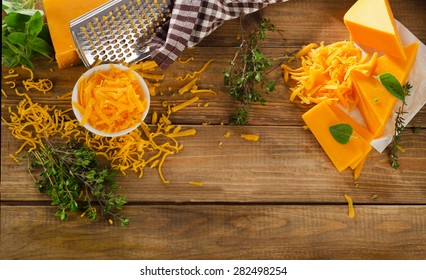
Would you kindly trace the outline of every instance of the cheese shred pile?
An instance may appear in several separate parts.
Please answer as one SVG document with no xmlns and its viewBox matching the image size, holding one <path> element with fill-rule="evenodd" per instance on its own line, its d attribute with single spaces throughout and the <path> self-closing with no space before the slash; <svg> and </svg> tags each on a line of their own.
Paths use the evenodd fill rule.
<svg viewBox="0 0 426 280">
<path fill-rule="evenodd" d="M 89 76 L 83 76 L 78 84 L 79 91 L 78 98 L 78 102 L 71 103 L 78 109 L 82 116 L 82 125 L 88 123 L 93 127 L 99 130 L 107 133 L 120 131 L 137 125 L 142 116 L 147 109 L 148 103 L 144 96 L 144 91 L 137 78 L 131 70 L 123 71 L 111 65 L 107 71 L 97 71 Z"/>
<path fill-rule="evenodd" d="M 67 142 L 81 133 L 79 129 L 80 126 L 77 120 L 73 119 L 67 114 L 71 109 L 63 111 L 55 108 L 55 106 L 42 105 L 33 102 L 29 96 L 25 93 L 23 93 L 24 99 L 20 101 L 16 107 L 16 111 L 12 111 L 12 107 L 8 107 L 10 121 L 6 121 L 2 116 L 2 121 L 7 125 L 12 134 L 15 138 L 24 141 L 15 154 L 21 153 L 24 149 L 29 152 L 39 148 L 43 148 L 43 139 L 55 136 L 59 136 Z"/>
<path fill-rule="evenodd" d="M 197 130 L 193 129 L 182 130 L 182 126 L 178 125 L 172 125 L 170 118 L 171 110 L 169 109 L 168 114 L 162 114 L 160 118 L 156 120 L 155 129 L 151 130 L 148 125 L 142 122 L 140 128 L 120 137 L 104 137 L 96 135 L 89 135 L 88 132 L 82 140 L 86 145 L 94 150 L 98 156 L 102 156 L 110 162 L 113 169 L 117 169 L 126 175 L 129 170 L 136 172 L 141 177 L 143 176 L 145 167 L 157 168 L 161 180 L 165 183 L 170 183 L 164 176 L 162 170 L 163 163 L 168 156 L 178 153 L 184 146 L 178 142 L 177 137 L 194 136 Z"/>
<path fill-rule="evenodd" d="M 290 100 L 295 101 L 296 97 L 300 98 L 301 102 L 306 104 L 319 103 L 325 100 L 332 100 L 340 103 L 346 108 L 350 110 L 356 106 L 358 99 L 353 90 L 352 82 L 349 75 L 351 71 L 356 70 L 361 72 L 368 76 L 374 71 L 378 56 L 377 53 L 371 55 L 363 55 L 360 49 L 355 46 L 353 42 L 349 41 L 341 41 L 325 46 L 323 42 L 318 46 L 314 43 L 307 45 L 298 52 L 295 57 L 301 60 L 301 67 L 294 69 L 285 64 L 281 64 L 286 84 L 291 79 L 296 81 L 296 86 L 290 88 L 291 92 Z"/>
<path fill-rule="evenodd" d="M 129 171 L 134 171 L 142 177 L 146 167 L 153 169 L 157 168 L 159 176 L 164 183 L 170 183 L 163 174 L 162 167 L 167 157 L 178 153 L 183 147 L 178 138 L 196 135 L 196 130 L 191 128 L 185 130 L 182 126 L 172 124 L 170 119 L 171 115 L 198 101 L 199 97 L 195 96 L 179 104 L 172 106 L 166 104 L 167 112 L 163 113 L 152 112 L 152 123 L 148 125 L 141 121 L 139 128 L 126 135 L 115 137 L 104 137 L 94 134 L 83 128 L 79 122 L 72 117 L 71 109 L 65 110 L 58 109 L 54 106 L 42 105 L 32 101 L 28 93 L 21 93 L 15 88 L 16 95 L 24 97 L 15 108 L 8 107 L 9 121 L 2 117 L 2 121 L 6 124 L 14 137 L 23 142 L 14 154 L 8 156 L 18 162 L 17 155 L 23 152 L 28 153 L 36 149 L 44 148 L 43 143 L 44 139 L 58 137 L 67 142 L 73 140 L 85 143 L 90 148 L 100 157 L 107 159 L 110 163 L 111 167 L 125 174 Z M 148 61 L 129 66 L 134 70 L 145 73 L 151 81 L 161 81 L 164 77 L 159 74 L 155 74 L 154 70 L 157 66 L 155 62 Z M 71 96 L 68 92 L 59 98 L 71 100 Z M 202 184 L 201 183 L 191 183 L 198 186 Z M 7 96 L 5 92 L 2 88 L 2 94 Z M 13 71 L 8 75 L 15 75 Z M 32 71 L 30 80 L 33 76 Z M 154 87 L 157 85 L 150 84 Z"/>
</svg>

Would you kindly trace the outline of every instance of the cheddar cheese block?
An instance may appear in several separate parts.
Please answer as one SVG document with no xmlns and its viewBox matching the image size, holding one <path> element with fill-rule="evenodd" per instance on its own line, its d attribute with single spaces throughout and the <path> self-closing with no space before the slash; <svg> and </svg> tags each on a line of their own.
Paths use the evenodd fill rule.
<svg viewBox="0 0 426 280">
<path fill-rule="evenodd" d="M 396 57 L 405 60 L 406 58 L 402 43 L 396 27 L 395 20 L 390 6 L 388 0 L 358 0 L 346 13 L 344 16 L 344 22 L 350 33 L 351 39 L 360 45 L 374 49 Z"/>
<path fill-rule="evenodd" d="M 329 130 L 329 127 L 343 122 L 332 110 L 326 102 L 321 102 L 302 115 L 302 117 L 306 124 L 330 159 L 338 171 L 341 172 L 352 164 L 357 163 L 368 154 L 372 147 L 354 130 L 352 136 L 347 144 L 341 144 L 335 140 Z"/>
<path fill-rule="evenodd" d="M 62 69 L 74 66 L 81 63 L 81 61 L 78 55 L 70 30 L 70 21 L 86 13 L 109 0 L 92 0 L 88 1 L 76 0 L 43 0 L 44 9 L 47 22 L 53 45 L 55 52 L 55 56 L 58 64 L 58 68 Z"/>
<path fill-rule="evenodd" d="M 416 59 L 418 50 L 419 42 L 415 42 L 411 44 L 404 47 L 405 52 L 407 60 L 403 60 L 392 56 L 385 55 L 378 58 L 377 63 L 375 70 L 375 75 L 379 75 L 385 73 L 390 73 L 394 75 L 398 79 L 401 84 L 404 84 Z"/>
<path fill-rule="evenodd" d="M 390 94 L 385 87 L 381 84 L 379 80 L 372 76 L 366 76 L 360 72 L 356 71 L 352 71 L 350 74 L 354 87 L 355 92 L 359 98 L 358 107 L 368 127 L 368 128 L 375 138 L 382 135 L 387 122 L 397 102 L 397 98 Z"/>
</svg>

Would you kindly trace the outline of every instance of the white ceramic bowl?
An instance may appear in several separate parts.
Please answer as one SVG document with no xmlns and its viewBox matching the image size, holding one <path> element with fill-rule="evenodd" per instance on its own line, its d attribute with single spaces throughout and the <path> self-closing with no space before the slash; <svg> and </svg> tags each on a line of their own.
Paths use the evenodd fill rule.
<svg viewBox="0 0 426 280">
<path fill-rule="evenodd" d="M 83 77 L 89 77 L 96 71 L 106 71 L 111 68 L 111 64 L 101 64 L 90 69 L 85 72 L 79 79 L 75 85 L 72 94 L 72 102 L 79 103 L 78 96 L 78 87 L 79 83 Z M 87 122 L 86 121 L 84 127 L 91 132 L 98 135 L 108 137 L 115 137 L 124 135 L 131 132 L 138 127 L 140 123 L 134 126 L 120 131 L 109 133 L 96 129 Z M 142 88 L 144 96 L 143 96 L 147 101 L 147 106 L 141 118 L 142 122 L 144 120 L 148 113 L 150 106 L 150 97 L 149 90 L 147 85 L 143 79 L 137 72 L 132 70 L 133 74 L 137 77 Z M 83 117 L 79 110 L 73 106 L 72 106 L 74 114 L 79 122 L 81 123 Z M 128 70 L 129 68 L 123 65 L 117 64 L 112 64 L 115 68 L 123 70 Z"/>
</svg>

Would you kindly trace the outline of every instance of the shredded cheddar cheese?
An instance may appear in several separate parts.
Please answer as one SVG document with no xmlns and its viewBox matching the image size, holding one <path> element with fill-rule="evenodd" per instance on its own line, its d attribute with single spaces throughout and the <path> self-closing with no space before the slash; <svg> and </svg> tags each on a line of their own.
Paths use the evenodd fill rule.
<svg viewBox="0 0 426 280">
<path fill-rule="evenodd" d="M 10 74 L 3 76 L 4 79 L 8 79 L 15 78 L 19 77 L 19 74 L 15 73 L 17 74 Z"/>
<path fill-rule="evenodd" d="M 348 204 L 348 214 L 350 218 L 353 218 L 355 215 L 353 204 L 352 198 L 348 195 L 344 195 L 345 198 Z"/>
<path fill-rule="evenodd" d="M 51 80 L 47 79 L 39 79 L 38 83 L 31 79 L 26 79 L 28 80 L 23 80 L 22 82 L 26 90 L 28 91 L 31 89 L 35 89 L 39 91 L 44 93 L 44 94 L 48 92 L 53 88 L 53 84 Z"/>
<path fill-rule="evenodd" d="M 187 92 L 190 91 L 195 84 L 199 79 L 200 78 L 195 78 L 189 82 L 178 91 L 180 95 L 182 95 Z"/>
<path fill-rule="evenodd" d="M 378 56 L 376 52 L 372 56 L 366 55 L 363 56 L 361 50 L 355 46 L 353 42 L 349 41 L 341 41 L 325 46 L 323 42 L 319 45 L 313 43 L 308 45 L 301 49 L 295 56 L 301 59 L 301 67 L 294 69 L 284 64 L 281 65 L 284 75 L 284 81 L 287 82 L 291 79 L 297 82 L 296 86 L 290 88 L 291 92 L 290 100 L 295 101 L 297 96 L 304 104 L 319 103 L 325 100 L 329 100 L 339 102 L 347 109 L 353 109 L 359 101 L 353 91 L 352 81 L 349 76 L 351 71 L 359 71 L 368 76 L 373 72 Z"/>
<path fill-rule="evenodd" d="M 192 57 L 190 57 L 185 60 L 183 60 L 179 57 L 178 59 L 179 63 L 184 64 L 185 64 L 193 60 L 195 59 Z"/>
<path fill-rule="evenodd" d="M 202 187 L 204 184 L 201 182 L 196 181 L 193 181 L 189 182 L 190 184 L 198 187 Z"/>
<path fill-rule="evenodd" d="M 259 139 L 259 135 L 253 134 L 241 134 L 240 136 L 246 140 L 251 141 L 258 141 Z"/>
<path fill-rule="evenodd" d="M 34 80 L 34 75 L 33 71 L 29 68 L 23 65 L 22 64 L 21 68 L 29 72 L 30 76 L 29 80 Z"/>
<path fill-rule="evenodd" d="M 176 112 L 194 103 L 199 100 L 199 97 L 197 96 L 194 97 L 182 103 L 171 108 L 172 112 Z"/>
<path fill-rule="evenodd" d="M 144 92 L 136 77 L 131 70 L 122 71 L 112 65 L 108 71 L 98 71 L 90 76 L 82 78 L 78 85 L 79 90 L 78 97 L 78 102 L 73 102 L 73 104 L 82 115 L 81 125 L 84 126 L 87 122 L 93 127 L 97 129 L 108 133 L 120 131 L 137 125 L 148 106 L 147 101 L 144 97 Z"/>
<path fill-rule="evenodd" d="M 53 106 L 42 105 L 32 101 L 27 93 L 31 88 L 31 82 L 26 88 L 27 92 L 20 92 L 15 88 L 16 95 L 23 98 L 16 108 L 8 107 L 9 121 L 2 117 L 2 119 L 14 137 L 23 142 L 18 150 L 9 157 L 15 161 L 20 160 L 15 156 L 23 151 L 30 152 L 34 149 L 43 148 L 43 138 L 59 137 L 68 142 L 72 140 L 83 142 L 99 156 L 108 160 L 112 168 L 124 174 L 131 171 L 142 177 L 146 167 L 157 169 L 160 179 L 165 183 L 169 183 L 163 173 L 163 166 L 169 156 L 174 155 L 183 149 L 183 145 L 178 141 L 183 137 L 187 137 L 195 135 L 197 131 L 192 128 L 185 128 L 179 125 L 174 125 L 170 119 L 171 114 L 179 111 L 199 100 L 198 95 L 175 106 L 170 106 L 166 100 L 162 105 L 167 109 L 165 113 L 152 112 L 151 126 L 142 122 L 138 116 L 134 117 L 140 124 L 139 128 L 128 134 L 118 137 L 104 137 L 96 135 L 82 128 L 78 121 L 70 117 L 72 109 L 61 110 Z M 121 82 L 133 79 L 117 73 L 109 78 L 109 73 L 98 73 L 97 79 L 104 81 L 98 87 L 96 81 L 87 78 L 79 85 L 81 91 L 78 104 L 73 104 L 82 112 L 83 118 L 82 122 L 96 121 L 114 126 L 114 117 L 108 117 L 107 105 L 115 103 L 120 111 L 135 109 L 144 110 L 136 101 L 137 94 L 125 88 Z M 165 75 L 154 73 L 157 65 L 154 61 L 147 61 L 130 65 L 130 69 L 140 72 L 144 72 L 149 85 L 155 90 Z M 67 93 L 55 97 L 59 99 L 67 99 L 71 97 L 71 93 Z M 192 85 L 188 85 L 186 91 L 199 90 L 195 86 L 196 80 Z M 190 182 L 194 185 L 202 187 L 203 182 Z M 30 73 L 30 80 L 34 81 L 34 73 L 27 69 Z M 119 90 L 124 93 L 121 97 L 115 96 Z M 105 106 L 100 109 L 94 106 L 100 103 Z M 14 71 L 9 71 L 9 75 L 16 75 Z M 81 92 L 90 92 L 87 96 Z M 93 114 L 99 119 L 94 120 Z M 6 94 L 2 88 L 2 95 Z M 42 87 L 47 90 L 46 84 Z M 204 67 L 199 71 L 204 71 Z"/>
<path fill-rule="evenodd" d="M 5 82 L 6 85 L 10 85 L 10 88 L 13 89 L 16 87 L 16 83 L 13 81 L 9 81 Z"/>
<path fill-rule="evenodd" d="M 203 65 L 201 69 L 190 74 L 188 73 L 184 76 L 186 77 L 176 77 L 175 79 L 179 81 L 184 81 L 189 78 L 194 79 L 196 75 L 198 75 L 204 72 L 207 68 L 214 60 L 209 60 Z"/>
<path fill-rule="evenodd" d="M 15 153 L 18 154 L 25 150 L 25 151 L 30 152 L 38 148 L 43 148 L 42 139 L 55 136 L 59 136 L 67 141 L 80 134 L 77 121 L 70 118 L 68 114 L 70 110 L 61 111 L 53 106 L 43 106 L 37 103 L 34 103 L 26 93 L 23 93 L 24 98 L 16 107 L 16 111 L 12 111 L 11 106 L 9 109 L 10 122 L 6 121 L 2 116 L 2 121 L 7 125 L 12 134 L 15 138 L 24 141 Z"/>
</svg>

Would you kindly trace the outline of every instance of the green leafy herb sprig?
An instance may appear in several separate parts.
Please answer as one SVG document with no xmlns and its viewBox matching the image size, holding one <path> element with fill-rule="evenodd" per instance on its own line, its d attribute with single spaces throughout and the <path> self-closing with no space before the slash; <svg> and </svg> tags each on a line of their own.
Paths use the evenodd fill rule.
<svg viewBox="0 0 426 280">
<path fill-rule="evenodd" d="M 2 1 L 2 9 L 7 13 L 9 13 L 13 11 L 18 11 L 33 10 L 35 7 L 36 1 L 34 0 L 10 0 L 8 1 Z"/>
<path fill-rule="evenodd" d="M 6 15 L 2 21 L 2 64 L 11 67 L 22 65 L 34 70 L 34 66 L 31 60 L 35 54 L 40 54 L 50 59 L 53 52 L 50 36 L 47 26 L 43 21 L 43 17 L 40 11 L 36 10 L 19 10 L 10 12 Z"/>
<path fill-rule="evenodd" d="M 272 93 L 275 89 L 275 81 L 271 80 L 270 81 L 265 79 L 266 70 L 272 66 L 272 60 L 260 51 L 259 42 L 264 40 L 267 31 L 275 31 L 275 26 L 268 20 L 263 18 L 259 28 L 249 34 L 247 39 L 243 39 L 232 61 L 229 62 L 229 66 L 224 72 L 224 85 L 229 88 L 228 93 L 235 99 L 240 102 L 241 106 L 237 110 L 232 119 L 232 124 L 237 125 L 243 125 L 247 123 L 248 119 L 248 110 L 251 106 L 253 102 L 258 102 L 265 105 L 265 98 L 261 95 L 264 93 Z"/>
<path fill-rule="evenodd" d="M 36 150 L 31 152 L 30 156 L 32 167 L 42 169 L 40 176 L 42 178 L 36 181 L 36 185 L 41 192 L 49 195 L 52 200 L 51 204 L 58 207 L 55 213 L 61 220 L 66 220 L 69 212 L 83 211 L 82 216 L 85 216 L 92 220 L 96 220 L 100 216 L 104 216 L 111 224 L 117 219 L 123 227 L 129 223 L 129 219 L 121 215 L 120 212 L 126 201 L 124 196 L 117 194 L 118 186 L 114 179 L 115 171 L 107 168 L 103 169 L 99 167 L 95 153 L 82 143 L 72 142 L 62 145 L 54 145 L 46 141 L 45 148 Z"/>
<path fill-rule="evenodd" d="M 402 101 L 402 105 L 401 105 L 396 113 L 395 128 L 394 134 L 392 140 L 391 146 L 388 153 L 390 163 L 393 169 L 397 169 L 400 167 L 398 153 L 401 149 L 400 142 L 400 134 L 405 128 L 404 122 L 405 122 L 404 116 L 407 112 L 405 110 L 405 106 L 407 106 L 406 97 L 410 95 L 410 91 L 413 87 L 408 83 L 402 86 L 394 75 L 390 73 L 385 73 L 378 76 L 379 79 L 383 86 L 393 95 L 397 98 Z"/>
</svg>

